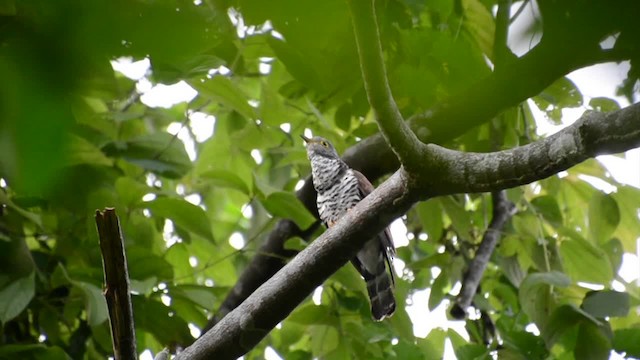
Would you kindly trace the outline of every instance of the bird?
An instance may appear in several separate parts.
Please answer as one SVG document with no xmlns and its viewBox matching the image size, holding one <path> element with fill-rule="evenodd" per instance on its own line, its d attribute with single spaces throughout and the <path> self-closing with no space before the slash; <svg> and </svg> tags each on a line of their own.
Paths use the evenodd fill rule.
<svg viewBox="0 0 640 360">
<path fill-rule="evenodd" d="M 324 138 L 317 136 L 310 138 L 300 135 L 306 144 L 306 151 L 311 165 L 313 185 L 317 193 L 317 206 L 320 218 L 326 227 L 330 228 L 347 212 L 374 190 L 374 186 L 362 173 L 349 167 L 340 157 L 331 142 Z M 374 320 L 380 321 L 394 313 L 396 304 L 393 292 L 395 281 L 392 260 L 395 255 L 395 248 L 388 226 L 375 237 L 369 240 L 351 261 L 357 270 L 365 280 L 371 307 L 371 313 Z"/>
</svg>

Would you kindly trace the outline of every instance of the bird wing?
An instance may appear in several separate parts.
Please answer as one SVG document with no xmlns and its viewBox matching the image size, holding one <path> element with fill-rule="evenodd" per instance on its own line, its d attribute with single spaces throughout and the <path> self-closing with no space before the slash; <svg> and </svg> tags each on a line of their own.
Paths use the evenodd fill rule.
<svg viewBox="0 0 640 360">
<path fill-rule="evenodd" d="M 396 254 L 395 248 L 394 246 L 389 228 L 387 226 L 383 232 L 379 234 L 379 238 L 384 251 L 385 261 L 387 262 L 391 276 L 392 283 L 395 284 L 394 269 L 391 261 Z M 356 170 L 352 170 L 357 179 L 359 184 L 359 189 L 362 199 L 363 199 L 375 189 L 371 183 L 363 174 Z"/>
</svg>

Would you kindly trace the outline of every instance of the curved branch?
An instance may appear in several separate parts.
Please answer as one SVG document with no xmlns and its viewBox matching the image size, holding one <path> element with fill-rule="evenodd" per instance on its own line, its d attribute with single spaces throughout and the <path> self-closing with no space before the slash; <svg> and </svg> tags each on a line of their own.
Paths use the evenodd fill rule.
<svg viewBox="0 0 640 360">
<path fill-rule="evenodd" d="M 369 102 L 375 114 L 376 120 L 382 133 L 398 158 L 405 166 L 411 168 L 415 165 L 420 146 L 423 145 L 405 122 L 393 97 L 387 80 L 374 5 L 374 0 L 348 0 L 359 56 L 361 70 L 365 88 Z"/>
<path fill-rule="evenodd" d="M 251 349 L 274 327 L 280 322 L 321 283 L 350 259 L 370 237 L 379 232 L 395 218 L 403 214 L 416 202 L 432 195 L 459 192 L 497 190 L 544 178 L 555 172 L 563 170 L 595 155 L 624 151 L 640 145 L 640 103 L 624 109 L 606 114 L 589 113 L 573 125 L 550 137 L 529 145 L 507 151 L 485 154 L 463 153 L 430 146 L 439 158 L 438 167 L 448 163 L 453 164 L 443 169 L 444 176 L 456 175 L 453 189 L 442 186 L 446 181 L 440 176 L 435 190 L 430 188 L 433 184 L 423 184 L 421 173 L 417 181 L 402 168 L 350 211 L 334 226 L 328 230 L 291 261 L 199 339 L 178 356 L 179 359 L 237 358 Z M 519 175 L 515 172 L 531 168 L 528 173 Z M 435 174 L 434 169 L 425 168 L 424 173 Z M 506 176 L 507 181 L 496 181 L 500 176 Z M 515 168 L 500 167 L 507 162 Z M 533 153 L 529 156 L 524 155 L 529 151 Z"/>
</svg>

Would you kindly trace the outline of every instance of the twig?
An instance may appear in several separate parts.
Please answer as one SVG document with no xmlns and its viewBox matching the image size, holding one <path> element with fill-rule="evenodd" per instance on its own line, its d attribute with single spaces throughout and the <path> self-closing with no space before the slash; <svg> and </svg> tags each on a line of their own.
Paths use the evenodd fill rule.
<svg viewBox="0 0 640 360">
<path fill-rule="evenodd" d="M 97 210 L 95 218 L 98 231 L 102 255 L 105 278 L 105 287 L 104 294 L 108 307 L 114 352 L 114 359 L 119 360 L 137 360 L 136 342 L 128 272 L 123 240 L 117 215 L 114 208 L 107 208 L 102 212 Z"/>
<path fill-rule="evenodd" d="M 499 239 L 504 226 L 515 213 L 515 205 L 507 199 L 505 190 L 492 193 L 493 211 L 492 219 L 475 254 L 474 258 L 469 265 L 468 269 L 464 275 L 460 292 L 456 299 L 456 303 L 451 310 L 451 315 L 457 319 L 463 319 L 466 313 L 466 309 L 470 306 L 491 256 Z"/>
</svg>

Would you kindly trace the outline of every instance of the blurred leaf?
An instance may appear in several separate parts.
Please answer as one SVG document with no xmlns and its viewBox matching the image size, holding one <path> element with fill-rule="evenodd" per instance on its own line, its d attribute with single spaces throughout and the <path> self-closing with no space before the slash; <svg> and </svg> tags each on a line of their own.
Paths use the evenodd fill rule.
<svg viewBox="0 0 640 360">
<path fill-rule="evenodd" d="M 83 293 L 85 297 L 86 310 L 87 314 L 87 320 L 90 326 L 96 326 L 102 323 L 108 319 L 108 313 L 107 304 L 101 289 L 91 284 L 80 281 L 72 281 L 73 285 L 79 288 Z"/>
<path fill-rule="evenodd" d="M 617 187 L 617 191 L 611 195 L 618 205 L 620 217 L 620 222 L 613 235 L 620 239 L 624 247 L 624 250 L 628 252 L 636 252 L 636 240 L 640 235 L 640 222 L 637 217 L 637 213 L 640 206 L 640 190 L 634 187 L 621 185 Z"/>
<path fill-rule="evenodd" d="M 630 328 L 626 329 L 614 330 L 613 347 L 616 351 L 621 353 L 624 352 L 629 356 L 636 358 L 640 357 L 640 328 Z"/>
<path fill-rule="evenodd" d="M 307 247 L 307 242 L 302 239 L 302 238 L 294 236 L 286 240 L 283 246 L 285 248 L 283 249 L 300 251 Z"/>
<path fill-rule="evenodd" d="M 601 318 L 610 317 L 622 317 L 627 316 L 630 308 L 629 293 L 606 290 L 603 291 L 595 291 L 587 294 L 584 299 L 581 307 L 587 312 L 595 317 Z"/>
<path fill-rule="evenodd" d="M 51 360 L 68 360 L 69 356 L 60 347 L 54 346 L 47 347 L 47 346 L 40 344 L 27 344 L 23 345 L 11 344 L 0 346 L 0 358 L 7 359 Z"/>
<path fill-rule="evenodd" d="M 416 209 L 420 220 L 424 228 L 424 230 L 432 241 L 438 241 L 441 237 L 444 230 L 444 224 L 442 218 L 443 209 L 439 202 L 434 200 L 426 201 L 416 204 Z"/>
<path fill-rule="evenodd" d="M 462 6 L 464 10 L 464 20 L 462 24 L 465 30 L 469 32 L 479 48 L 485 54 L 491 59 L 493 58 L 493 44 L 495 28 L 495 25 L 493 17 L 487 8 L 478 0 L 462 0 Z"/>
<path fill-rule="evenodd" d="M 155 200 L 145 203 L 146 207 L 150 209 L 154 214 L 154 216 L 162 217 L 170 219 L 177 225 L 195 234 L 203 237 L 213 242 L 214 240 L 211 230 L 209 221 L 206 214 L 203 209 L 182 199 L 172 198 L 159 198 Z"/>
<path fill-rule="evenodd" d="M 113 166 L 113 160 L 109 158 L 96 146 L 84 138 L 74 135 L 70 135 L 69 148 L 69 155 L 66 161 L 66 166 L 71 166 L 81 164 L 88 164 L 106 166 Z"/>
<path fill-rule="evenodd" d="M 201 177 L 210 181 L 215 186 L 230 188 L 238 190 L 245 194 L 250 195 L 251 194 L 247 185 L 238 175 L 230 171 L 222 170 L 210 170 L 201 174 Z"/>
<path fill-rule="evenodd" d="M 35 272 L 31 272 L 31 274 L 13 281 L 0 290 L 0 301 L 3 305 L 0 309 L 0 321 L 3 325 L 17 316 L 28 306 L 35 293 Z"/>
<path fill-rule="evenodd" d="M 620 106 L 616 100 L 610 98 L 604 97 L 595 97 L 590 100 L 589 105 L 593 110 L 601 112 L 608 112 L 618 110 L 620 109 Z"/>
<path fill-rule="evenodd" d="M 225 76 L 221 75 L 216 75 L 204 82 L 195 81 L 190 83 L 199 93 L 214 101 L 218 102 L 231 109 L 236 111 L 248 119 L 256 119 L 255 109 L 249 105 L 247 96 L 237 87 L 232 80 Z"/>
<path fill-rule="evenodd" d="M 578 237 L 575 237 L 561 242 L 560 251 L 564 265 L 568 273 L 574 281 L 582 281 L 591 283 L 608 284 L 613 278 L 612 268 L 608 258 L 604 252 L 587 241 Z"/>
<path fill-rule="evenodd" d="M 573 82 L 567 78 L 564 77 L 557 80 L 537 96 L 533 97 L 534 101 L 542 111 L 546 111 L 548 116 L 556 123 L 560 123 L 561 112 L 553 110 L 569 107 L 567 108 L 572 108 L 581 106 L 583 102 L 583 98 L 581 93 Z"/>
<path fill-rule="evenodd" d="M 287 192 L 277 191 L 270 194 L 263 200 L 261 202 L 265 208 L 273 215 L 278 217 L 291 219 L 302 229 L 306 229 L 316 221 L 315 217 L 312 215 L 294 194 Z"/>
<path fill-rule="evenodd" d="M 471 235 L 471 223 L 472 223 L 470 215 L 465 209 L 464 206 L 453 200 L 452 196 L 440 197 L 440 203 L 446 212 L 459 235 L 465 237 Z"/>
<path fill-rule="evenodd" d="M 574 349 L 574 354 L 576 359 L 605 359 L 609 358 L 612 347 L 611 338 L 605 334 L 602 328 L 591 322 L 582 322 L 579 326 L 577 341 L 577 345 Z"/>
<path fill-rule="evenodd" d="M 563 217 L 556 200 L 554 197 L 547 195 L 543 196 L 539 196 L 530 201 L 532 205 L 543 217 L 546 220 L 551 224 L 555 226 L 560 226 L 563 222 Z"/>
<path fill-rule="evenodd" d="M 102 150 L 109 156 L 113 156 L 120 157 L 147 170 L 152 171 L 171 178 L 181 178 L 191 167 L 191 162 L 187 154 L 183 143 L 172 135 L 165 132 L 156 132 L 137 137 L 123 142 L 116 142 L 106 145 Z"/>
<path fill-rule="evenodd" d="M 620 212 L 615 199 L 611 196 L 606 194 L 599 193 L 594 197 L 592 198 L 589 204 L 589 229 L 591 238 L 595 243 L 602 244 L 608 241 L 620 222 Z"/>
<path fill-rule="evenodd" d="M 190 333 L 187 323 L 169 307 L 154 299 L 149 299 L 139 296 L 132 296 L 134 319 L 137 329 L 142 329 L 154 335 L 158 342 L 162 344 L 181 343 L 191 343 L 193 339 Z"/>
<path fill-rule="evenodd" d="M 544 328 L 551 310 L 549 306 L 551 286 L 562 287 L 568 286 L 571 282 L 567 276 L 559 272 L 535 273 L 529 275 L 525 278 L 520 286 L 519 293 L 519 297 L 522 309 L 540 328 Z"/>
<path fill-rule="evenodd" d="M 447 293 L 447 289 L 450 285 L 449 281 L 449 277 L 446 271 L 446 268 L 443 269 L 436 279 L 434 281 L 431 287 L 428 303 L 429 310 L 432 311 L 441 303 Z"/>
</svg>

